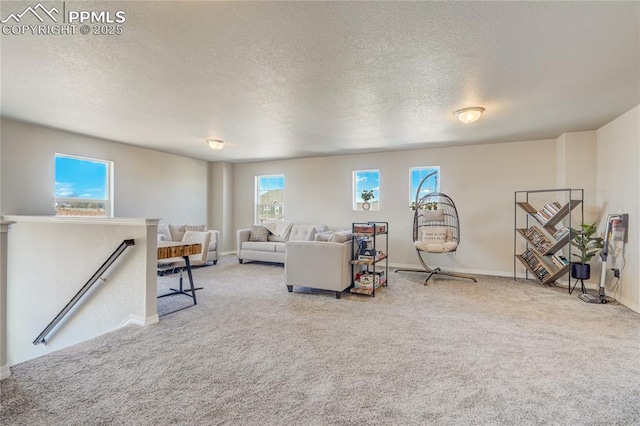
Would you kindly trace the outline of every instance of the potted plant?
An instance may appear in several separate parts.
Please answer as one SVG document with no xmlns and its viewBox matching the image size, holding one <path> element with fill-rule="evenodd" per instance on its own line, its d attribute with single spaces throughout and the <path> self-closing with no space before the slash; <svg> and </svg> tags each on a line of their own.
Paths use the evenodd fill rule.
<svg viewBox="0 0 640 426">
<path fill-rule="evenodd" d="M 574 236 L 571 242 L 572 246 L 578 249 L 578 253 L 571 253 L 575 257 L 580 261 L 576 262 L 572 262 L 571 269 L 571 277 L 578 279 L 590 279 L 590 264 L 588 263 L 597 253 L 603 246 L 603 239 L 599 237 L 594 237 L 596 230 L 596 224 L 590 224 L 580 223 L 581 230 L 572 230 Z"/>
<path fill-rule="evenodd" d="M 438 208 L 438 203 L 436 202 L 427 202 L 429 203 L 425 203 L 425 207 L 423 207 L 427 210 L 437 210 Z"/>
<path fill-rule="evenodd" d="M 368 210 L 372 207 L 368 201 L 374 198 L 373 190 L 364 190 L 361 195 L 362 200 L 364 201 L 362 205 L 363 210 Z"/>
</svg>

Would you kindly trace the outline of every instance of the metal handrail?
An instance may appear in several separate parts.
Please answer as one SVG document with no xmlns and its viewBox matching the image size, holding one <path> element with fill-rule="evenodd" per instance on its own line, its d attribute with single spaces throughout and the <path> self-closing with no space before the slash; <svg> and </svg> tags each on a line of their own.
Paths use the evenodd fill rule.
<svg viewBox="0 0 640 426">
<path fill-rule="evenodd" d="M 37 337 L 32 343 L 35 345 L 42 343 L 46 344 L 45 338 L 74 306 L 89 290 L 98 279 L 101 279 L 101 276 L 129 246 L 135 245 L 134 239 L 129 239 L 123 241 L 113 253 L 109 257 L 80 290 L 76 294 L 58 314 Z"/>
</svg>

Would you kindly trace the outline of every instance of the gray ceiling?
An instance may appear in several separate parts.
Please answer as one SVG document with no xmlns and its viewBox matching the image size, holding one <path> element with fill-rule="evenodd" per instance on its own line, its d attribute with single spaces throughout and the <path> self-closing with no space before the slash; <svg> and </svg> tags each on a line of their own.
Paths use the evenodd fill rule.
<svg viewBox="0 0 640 426">
<path fill-rule="evenodd" d="M 556 138 L 565 131 L 594 130 L 640 103 L 640 2 L 95 2 L 65 2 L 66 9 L 126 11 L 122 35 L 1 35 L 2 116 L 210 161 L 246 161 L 454 145 Z M 458 122 L 452 112 L 475 104 L 487 108 L 481 120 L 468 126 Z M 1 2 L 1 19 L 36 2 Z M 224 139 L 228 143 L 222 151 L 210 150 L 204 142 L 207 138 Z M 42 2 L 46 5 L 62 6 L 62 2 Z"/>
</svg>

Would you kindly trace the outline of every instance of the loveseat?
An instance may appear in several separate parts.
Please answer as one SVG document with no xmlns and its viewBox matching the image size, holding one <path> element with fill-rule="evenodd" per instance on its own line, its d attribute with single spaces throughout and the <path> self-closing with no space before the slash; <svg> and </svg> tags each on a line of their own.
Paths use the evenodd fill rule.
<svg viewBox="0 0 640 426">
<path fill-rule="evenodd" d="M 169 224 L 158 224 L 158 241 L 195 242 L 200 242 L 203 246 L 202 254 L 190 256 L 189 259 L 192 266 L 202 266 L 208 264 L 217 264 L 219 256 L 218 250 L 219 240 L 219 231 L 215 230 L 207 230 L 205 225 L 196 225 L 171 223 Z M 180 258 L 175 259 L 164 259 L 158 263 L 158 272 L 174 269 L 184 265 L 184 260 Z"/>
<path fill-rule="evenodd" d="M 237 254 L 239 262 L 242 263 L 246 260 L 279 263 L 285 263 L 286 246 L 288 242 L 297 241 L 314 241 L 316 234 L 327 230 L 327 225 L 307 224 L 297 224 L 281 221 L 268 222 L 263 225 L 255 225 L 248 229 L 241 229 L 237 231 Z"/>
</svg>

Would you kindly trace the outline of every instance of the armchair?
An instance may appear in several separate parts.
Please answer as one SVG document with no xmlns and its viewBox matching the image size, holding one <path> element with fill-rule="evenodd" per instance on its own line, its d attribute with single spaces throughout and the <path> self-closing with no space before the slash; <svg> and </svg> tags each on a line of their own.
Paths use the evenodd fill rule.
<svg viewBox="0 0 640 426">
<path fill-rule="evenodd" d="M 293 286 L 299 286 L 334 291 L 336 298 L 340 299 L 343 291 L 351 286 L 352 278 L 352 268 L 351 263 L 353 246 L 350 238 L 349 241 L 343 243 L 314 241 L 291 241 L 286 243 L 285 277 L 285 283 L 289 292 L 293 291 Z M 353 269 L 354 274 L 358 273 L 361 267 L 356 265 Z"/>
</svg>

